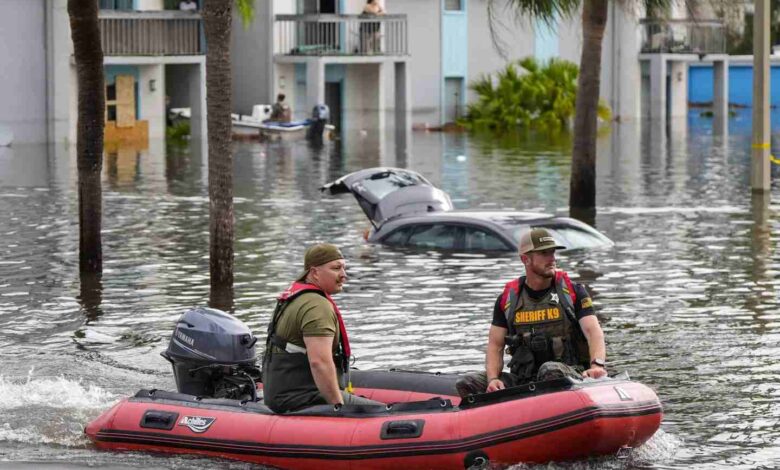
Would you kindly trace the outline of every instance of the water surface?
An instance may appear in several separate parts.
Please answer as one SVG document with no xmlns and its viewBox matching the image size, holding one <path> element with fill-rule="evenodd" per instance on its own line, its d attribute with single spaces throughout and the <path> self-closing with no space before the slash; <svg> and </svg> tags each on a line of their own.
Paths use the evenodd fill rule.
<svg viewBox="0 0 780 470">
<path fill-rule="evenodd" d="M 780 341 L 778 227 L 778 183 L 769 198 L 752 198 L 749 187 L 750 132 L 743 115 L 734 118 L 726 135 L 712 132 L 712 122 L 693 116 L 666 129 L 656 126 L 617 125 L 599 141 L 597 227 L 616 242 L 612 249 L 561 255 L 560 265 L 590 289 L 606 333 L 610 365 L 657 389 L 667 412 L 660 432 L 627 462 L 612 458 L 551 466 L 567 468 L 777 468 L 780 464 L 777 423 L 780 418 Z M 173 149 L 154 141 L 148 150 L 125 149 L 104 159 L 104 277 L 99 285 L 81 285 L 77 272 L 78 237 L 75 155 L 66 147 L 27 146 L 0 150 L 0 461 L 138 468 L 212 468 L 214 460 L 96 452 L 83 437 L 82 426 L 120 398 L 143 388 L 175 388 L 169 366 L 158 354 L 165 349 L 175 319 L 187 309 L 208 301 L 208 209 L 206 161 L 198 144 Z M 339 244 L 348 259 L 349 284 L 337 300 L 346 316 L 359 368 L 401 368 L 462 372 L 481 368 L 492 305 L 505 282 L 521 272 L 516 256 L 491 257 L 420 251 L 400 251 L 366 244 L 361 236 L 369 224 L 352 197 L 322 197 L 317 187 L 350 171 L 381 165 L 415 168 L 452 195 L 456 207 L 502 208 L 567 213 L 570 143 L 539 138 L 501 139 L 417 132 L 407 153 L 389 137 L 357 131 L 324 146 L 240 143 L 235 145 L 236 281 L 235 314 L 259 334 L 265 329 L 276 296 L 299 271 L 304 247 L 319 240 Z M 249 468 L 246 464 L 219 462 L 224 468 Z"/>
</svg>

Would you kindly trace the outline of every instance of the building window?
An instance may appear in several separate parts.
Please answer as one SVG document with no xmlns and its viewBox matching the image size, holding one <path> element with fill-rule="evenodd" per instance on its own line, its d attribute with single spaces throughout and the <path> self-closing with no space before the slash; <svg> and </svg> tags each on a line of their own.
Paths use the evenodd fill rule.
<svg viewBox="0 0 780 470">
<path fill-rule="evenodd" d="M 444 7 L 445 11 L 462 11 L 462 6 L 463 0 L 445 0 L 445 4 Z"/>
<path fill-rule="evenodd" d="M 133 10 L 133 0 L 99 0 L 99 6 L 101 9 L 124 10 Z"/>
</svg>

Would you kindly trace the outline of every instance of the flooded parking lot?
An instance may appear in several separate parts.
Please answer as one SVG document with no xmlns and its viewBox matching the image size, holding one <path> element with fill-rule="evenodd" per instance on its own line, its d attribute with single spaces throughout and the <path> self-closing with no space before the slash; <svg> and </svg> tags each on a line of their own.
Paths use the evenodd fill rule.
<svg viewBox="0 0 780 470">
<path fill-rule="evenodd" d="M 667 411 L 660 432 L 627 463 L 611 459 L 557 466 L 568 468 L 777 468 L 780 464 L 780 442 L 776 431 L 780 413 L 780 320 L 779 189 L 776 181 L 770 198 L 752 197 L 749 189 L 750 129 L 737 117 L 726 135 L 714 135 L 709 121 L 695 117 L 669 127 L 617 125 L 599 143 L 596 227 L 615 242 L 615 247 L 560 256 L 560 265 L 589 287 L 606 333 L 610 366 L 656 389 Z M 214 461 L 93 451 L 83 436 L 81 426 L 120 398 L 143 388 L 175 388 L 168 363 L 158 355 L 166 346 L 175 319 L 187 309 L 208 300 L 208 204 L 206 161 L 198 144 L 169 149 L 157 141 L 147 151 L 125 150 L 107 156 L 104 163 L 104 275 L 101 285 L 82 290 L 77 271 L 78 229 L 75 158 L 69 148 L 34 146 L 0 149 L 0 452 L 0 461 L 138 468 L 210 468 Z M 236 277 L 235 314 L 262 335 L 277 296 L 299 270 L 305 245 L 326 240 L 340 245 L 347 258 L 349 282 L 338 300 L 349 327 L 359 369 L 398 368 L 463 372 L 481 368 L 492 305 L 503 284 L 522 268 L 517 257 L 399 250 L 364 243 L 363 234 L 370 224 L 351 196 L 325 197 L 318 187 L 348 172 L 379 165 L 408 167 L 418 171 L 450 194 L 456 207 L 535 210 L 566 214 L 570 159 L 569 142 L 533 138 L 504 140 L 458 134 L 414 133 L 409 151 L 397 147 L 391 137 L 357 132 L 317 149 L 303 143 L 235 144 Z M 242 463 L 219 463 L 226 468 L 250 468 Z"/>
</svg>

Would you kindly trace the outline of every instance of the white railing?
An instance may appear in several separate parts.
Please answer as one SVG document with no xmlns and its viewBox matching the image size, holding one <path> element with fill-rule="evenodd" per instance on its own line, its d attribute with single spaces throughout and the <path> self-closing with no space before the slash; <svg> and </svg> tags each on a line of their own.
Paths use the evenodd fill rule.
<svg viewBox="0 0 780 470">
<path fill-rule="evenodd" d="M 169 11 L 131 11 L 103 10 L 98 13 L 104 55 L 108 56 L 143 55 L 198 55 L 205 53 L 201 33 L 201 15 L 191 12 Z"/>
<path fill-rule="evenodd" d="M 408 55 L 407 15 L 380 15 L 382 16 L 313 14 L 311 15 L 276 15 L 275 20 L 275 30 L 274 53 L 278 55 L 352 56 L 376 55 L 395 56 Z"/>
<path fill-rule="evenodd" d="M 725 32 L 723 24 L 720 20 L 667 20 L 641 19 L 640 23 L 643 34 L 642 53 L 692 53 L 696 54 L 725 53 L 726 49 L 725 38 Z"/>
</svg>

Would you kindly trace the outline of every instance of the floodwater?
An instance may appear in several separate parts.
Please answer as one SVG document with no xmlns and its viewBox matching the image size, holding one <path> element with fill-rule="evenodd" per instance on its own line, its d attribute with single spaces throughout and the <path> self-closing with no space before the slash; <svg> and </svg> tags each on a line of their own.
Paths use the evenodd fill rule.
<svg viewBox="0 0 780 470">
<path fill-rule="evenodd" d="M 714 132 L 712 122 L 692 113 L 691 118 L 663 126 L 618 124 L 599 141 L 597 227 L 616 242 L 614 248 L 559 257 L 561 266 L 590 288 L 606 333 L 610 366 L 656 389 L 666 408 L 661 430 L 627 462 L 609 458 L 537 468 L 767 469 L 780 467 L 780 321 L 779 188 L 776 182 L 769 198 L 753 198 L 749 188 L 750 116 L 732 117 L 728 132 Z M 101 468 L 214 468 L 214 460 L 94 451 L 82 434 L 82 426 L 120 398 L 143 388 L 175 388 L 169 365 L 161 356 L 179 314 L 208 300 L 208 210 L 206 161 L 198 144 L 172 149 L 154 141 L 148 150 L 124 149 L 106 157 L 104 168 L 104 274 L 101 285 L 81 287 L 77 271 L 78 237 L 75 157 L 68 147 L 20 146 L 0 151 L 0 467 Z M 277 295 L 298 271 L 305 245 L 328 240 L 341 246 L 348 260 L 349 285 L 337 298 L 348 322 L 359 368 L 399 368 L 463 372 L 481 368 L 492 305 L 504 282 L 518 274 L 521 266 L 516 256 L 497 257 L 400 251 L 365 244 L 361 236 L 369 224 L 352 197 L 322 197 L 317 187 L 348 172 L 379 165 L 415 168 L 452 195 L 455 206 L 566 212 L 570 159 L 568 142 L 553 143 L 541 138 L 499 140 L 455 134 L 414 133 L 407 152 L 392 137 L 357 131 L 315 150 L 303 143 L 275 144 L 238 143 L 235 147 L 235 314 L 261 335 Z M 219 461 L 220 468 L 251 469 L 247 464 Z"/>
</svg>

